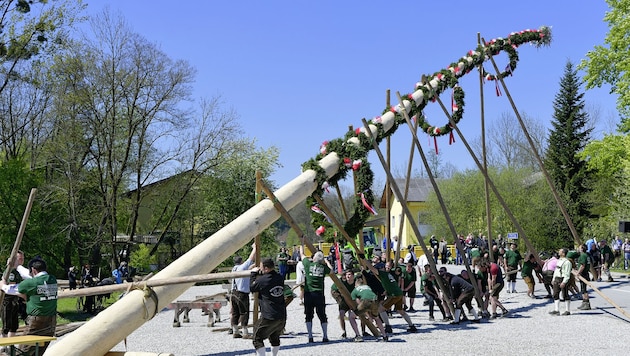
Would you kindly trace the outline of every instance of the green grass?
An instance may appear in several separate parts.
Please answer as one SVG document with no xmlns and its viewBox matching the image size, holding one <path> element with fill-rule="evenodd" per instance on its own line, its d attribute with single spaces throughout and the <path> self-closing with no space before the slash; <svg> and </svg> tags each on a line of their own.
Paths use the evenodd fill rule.
<svg viewBox="0 0 630 356">
<path fill-rule="evenodd" d="M 77 297 L 73 298 L 66 298 L 58 299 L 57 304 L 57 315 L 58 313 L 57 324 L 62 325 L 74 322 L 86 321 L 93 317 L 93 315 L 77 310 Z M 118 300 L 121 292 L 113 292 L 104 302 L 103 307 L 107 308 L 109 306 Z"/>
</svg>

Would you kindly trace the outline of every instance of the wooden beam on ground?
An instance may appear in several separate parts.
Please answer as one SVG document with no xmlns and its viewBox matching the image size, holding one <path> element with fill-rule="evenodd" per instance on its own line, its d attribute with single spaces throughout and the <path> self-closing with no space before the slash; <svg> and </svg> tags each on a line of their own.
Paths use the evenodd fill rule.
<svg viewBox="0 0 630 356">
<path fill-rule="evenodd" d="M 572 270 L 573 275 L 581 281 L 585 283 L 611 305 L 619 311 L 627 318 L 630 320 L 630 314 L 626 310 L 622 308 L 606 295 L 596 287 L 596 286 L 586 279 L 578 274 L 575 270 Z"/>
</svg>

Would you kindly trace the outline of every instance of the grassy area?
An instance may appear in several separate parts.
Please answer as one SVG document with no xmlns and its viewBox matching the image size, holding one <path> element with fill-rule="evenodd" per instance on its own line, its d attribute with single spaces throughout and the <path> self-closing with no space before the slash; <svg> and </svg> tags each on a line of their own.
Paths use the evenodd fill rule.
<svg viewBox="0 0 630 356">
<path fill-rule="evenodd" d="M 57 308 L 58 316 L 57 320 L 57 324 L 60 325 L 66 324 L 74 322 L 87 321 L 94 316 L 81 310 L 77 310 L 77 298 L 63 298 L 58 300 Z M 121 292 L 113 292 L 108 299 L 103 300 L 103 307 L 106 308 L 118 300 Z"/>
</svg>

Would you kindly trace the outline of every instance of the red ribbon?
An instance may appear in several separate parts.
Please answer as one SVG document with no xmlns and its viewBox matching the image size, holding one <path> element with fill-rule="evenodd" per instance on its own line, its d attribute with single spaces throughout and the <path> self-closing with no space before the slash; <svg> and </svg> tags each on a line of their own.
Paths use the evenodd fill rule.
<svg viewBox="0 0 630 356">
<path fill-rule="evenodd" d="M 434 144 L 436 155 L 438 155 L 437 137 L 435 136 L 433 136 L 434 142 Z"/>
<path fill-rule="evenodd" d="M 495 81 L 496 94 L 497 96 L 501 96 L 502 95 L 500 90 L 499 83 L 498 77 Z"/>
<path fill-rule="evenodd" d="M 449 135 L 449 145 L 452 145 L 455 141 L 453 132 L 451 131 Z"/>
</svg>

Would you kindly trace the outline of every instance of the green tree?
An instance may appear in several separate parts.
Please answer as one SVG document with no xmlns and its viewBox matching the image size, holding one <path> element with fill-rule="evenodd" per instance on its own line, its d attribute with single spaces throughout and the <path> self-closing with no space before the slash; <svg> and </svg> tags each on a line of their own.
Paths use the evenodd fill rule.
<svg viewBox="0 0 630 356">
<path fill-rule="evenodd" d="M 72 50 L 57 58 L 55 69 L 56 89 L 55 111 L 58 115 L 55 125 L 56 156 L 50 158 L 50 165 L 56 171 L 58 187 L 67 195 L 68 206 L 77 207 L 84 191 L 75 189 L 83 178 L 89 185 L 89 196 L 94 202 L 88 205 L 94 208 L 88 234 L 77 235 L 80 251 L 89 247 L 90 253 L 81 257 L 99 265 L 102 245 L 112 242 L 119 231 L 118 220 L 119 197 L 131 187 L 140 187 L 162 177 L 165 167 L 172 162 L 174 155 L 167 142 L 167 136 L 185 126 L 188 113 L 180 104 L 190 98 L 190 85 L 194 77 L 194 70 L 184 61 L 173 61 L 155 45 L 131 31 L 123 19 L 106 11 L 91 20 L 92 36 L 82 42 L 74 43 Z M 137 188 L 137 194 L 132 197 L 128 234 L 134 235 L 138 208 L 142 199 L 141 190 Z M 112 256 L 118 256 L 116 244 L 111 243 Z M 82 229 L 81 221 L 72 220 L 72 224 Z M 78 218 L 69 213 L 69 219 Z"/>
<path fill-rule="evenodd" d="M 593 202 L 593 214 L 599 217 L 593 224 L 592 234 L 596 236 L 611 236 L 617 233 L 618 221 L 630 218 L 630 190 L 628 184 L 630 176 L 630 136 L 623 134 L 610 134 L 599 140 L 591 141 L 580 155 L 586 162 L 593 176 L 593 189 L 591 201 Z"/>
<path fill-rule="evenodd" d="M 579 235 L 581 236 L 591 214 L 590 209 L 592 204 L 588 201 L 588 196 L 591 190 L 588 169 L 585 161 L 580 158 L 578 153 L 582 151 L 589 140 L 592 129 L 587 126 L 590 117 L 584 109 L 585 106 L 576 69 L 572 63 L 568 60 L 563 76 L 560 81 L 560 89 L 554 100 L 553 128 L 550 130 L 549 143 L 546 153 L 545 164 L 553 182 L 563 201 L 570 217 Z M 557 224 L 557 230 L 555 235 L 565 240 L 565 246 L 573 246 L 573 238 L 567 224 Z M 560 214 L 559 208 L 557 214 Z"/>
<path fill-rule="evenodd" d="M 157 264 L 157 256 L 151 255 L 150 251 L 151 249 L 145 244 L 139 244 L 137 248 L 131 253 L 129 262 L 131 266 L 137 268 L 138 272 L 142 272 L 147 273 L 151 270 L 151 265 Z"/>
<path fill-rule="evenodd" d="M 541 214 L 552 202 L 550 197 L 549 190 L 540 174 L 534 172 L 527 168 L 515 169 L 505 167 L 501 169 L 490 167 L 489 172 L 490 177 L 521 227 L 522 227 L 530 240 L 537 249 L 550 249 L 548 242 L 552 236 L 548 228 L 551 224 L 546 214 Z M 457 233 L 465 235 L 469 233 L 476 235 L 480 233 L 486 234 L 487 227 L 484 188 L 484 176 L 479 172 L 472 169 L 455 174 L 451 179 L 440 180 L 438 184 L 449 214 Z M 435 235 L 448 237 L 449 241 L 453 238 L 435 194 L 431 194 L 427 202 L 428 222 L 434 229 Z M 516 228 L 507 214 L 491 192 L 490 200 L 492 215 L 492 230 L 496 239 L 499 233 L 504 236 L 509 232 L 516 232 Z"/>
<path fill-rule="evenodd" d="M 606 36 L 603 45 L 597 45 L 586 54 L 586 58 L 580 63 L 579 68 L 586 70 L 585 80 L 587 89 L 598 87 L 608 83 L 611 87 L 611 93 L 618 94 L 617 107 L 622 117 L 622 121 L 619 127 L 621 132 L 626 133 L 630 131 L 630 89 L 630 63 L 627 59 L 630 55 L 630 0 L 605 0 L 611 10 L 604 15 L 604 21 L 608 23 L 609 31 Z"/>
</svg>

